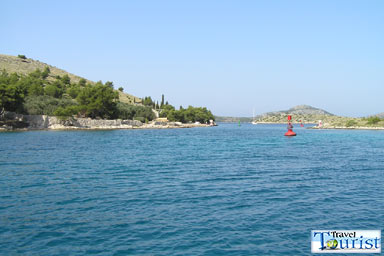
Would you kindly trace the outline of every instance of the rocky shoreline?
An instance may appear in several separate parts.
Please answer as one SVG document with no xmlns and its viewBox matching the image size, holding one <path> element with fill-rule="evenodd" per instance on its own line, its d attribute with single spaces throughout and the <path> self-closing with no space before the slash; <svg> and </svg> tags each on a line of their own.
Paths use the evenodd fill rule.
<svg viewBox="0 0 384 256">
<path fill-rule="evenodd" d="M 123 120 L 119 119 L 113 120 L 96 119 L 86 118 L 73 118 L 73 117 L 65 119 L 53 116 L 41 115 L 25 115 L 8 112 L 5 115 L 4 121 L 0 121 L 0 131 L 18 131 L 41 130 L 100 130 L 123 129 L 159 129 L 182 128 L 205 127 L 210 127 L 210 125 L 188 123 L 190 124 L 184 124 L 180 122 L 162 122 L 152 121 L 148 123 L 143 123 L 136 120 Z"/>
</svg>

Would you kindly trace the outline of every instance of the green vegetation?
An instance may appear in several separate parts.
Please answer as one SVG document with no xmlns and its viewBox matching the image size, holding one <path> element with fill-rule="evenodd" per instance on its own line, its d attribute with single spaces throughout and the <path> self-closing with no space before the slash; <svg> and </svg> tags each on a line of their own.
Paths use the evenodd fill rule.
<svg viewBox="0 0 384 256">
<path fill-rule="evenodd" d="M 47 80 L 50 71 L 47 67 L 43 72 L 36 70 L 27 76 L 19 75 L 15 73 L 9 75 L 6 71 L 0 72 L 0 109 L 2 113 L 5 110 L 19 113 L 35 115 L 54 115 L 67 117 L 74 115 L 84 117 L 114 119 L 112 118 L 135 119 L 149 121 L 155 118 L 151 108 L 142 106 L 132 106 L 125 103 L 118 102 L 118 92 L 114 90 L 112 82 L 91 84 L 82 79 L 77 83 L 72 83 L 70 78 L 67 74 L 62 77 L 56 75 L 55 80 Z"/>
<path fill-rule="evenodd" d="M 153 112 L 151 107 L 145 106 L 135 105 L 131 105 L 124 103 L 121 102 L 117 103 L 118 114 L 118 118 L 123 119 L 133 119 L 138 120 L 144 122 L 150 121 L 154 119 L 155 119 L 155 115 Z"/>
<path fill-rule="evenodd" d="M 32 115 L 56 115 L 54 114 L 57 109 L 64 108 L 68 108 L 72 106 L 76 106 L 78 105 L 76 101 L 72 99 L 68 98 L 64 98 L 60 99 L 49 96 L 43 95 L 35 96 L 31 95 L 33 96 L 27 96 L 23 105 L 23 107 L 25 111 L 24 113 Z"/>
<path fill-rule="evenodd" d="M 190 106 L 186 109 L 185 109 L 180 106 L 180 110 L 176 110 L 172 105 L 166 104 L 165 104 L 162 109 L 161 114 L 160 112 L 160 117 L 166 117 L 170 121 L 176 121 L 184 123 L 193 122 L 207 123 L 210 120 L 215 120 L 213 114 L 206 108 L 198 107 L 194 107 Z"/>
<path fill-rule="evenodd" d="M 345 126 L 348 127 L 352 127 L 357 125 L 358 124 L 357 121 L 353 120 L 349 120 L 347 121 Z"/>
<path fill-rule="evenodd" d="M 144 97 L 142 100 L 142 104 L 146 106 L 152 107 L 154 109 L 160 109 L 162 108 L 162 104 L 161 107 L 158 102 L 155 102 L 150 96 L 148 97 Z"/>
<path fill-rule="evenodd" d="M 15 112 L 19 112 L 23 110 L 22 104 L 24 101 L 25 94 L 27 91 L 22 83 L 18 82 L 20 77 L 16 74 L 9 75 L 5 72 L 0 73 L 0 113 L 4 112 L 4 110 L 14 111 Z"/>
<path fill-rule="evenodd" d="M 367 120 L 367 124 L 372 125 L 379 123 L 381 120 L 379 117 L 375 116 L 370 116 L 372 117 L 368 117 Z"/>
<path fill-rule="evenodd" d="M 144 97 L 142 101 L 142 104 L 145 106 L 149 106 L 155 108 L 156 104 L 155 103 L 149 95 L 148 97 Z"/>
<path fill-rule="evenodd" d="M 199 122 L 204 123 L 214 118 L 211 112 L 205 108 L 195 108 L 190 106 L 186 110 L 181 107 L 178 111 L 166 101 L 164 95 L 161 95 L 161 101 L 155 101 L 149 96 L 142 99 L 126 93 L 122 87 L 115 91 L 113 82 L 107 81 L 106 83 L 90 81 L 39 61 L 31 59 L 27 59 L 25 55 L 13 56 L 0 54 L 0 115 L 6 111 L 14 112 L 22 114 L 39 115 L 53 115 L 65 118 L 72 116 L 111 119 L 119 118 L 122 119 L 133 119 L 147 122 L 156 118 L 156 112 L 160 113 L 160 117 L 167 117 L 169 121 L 192 122 Z"/>
</svg>

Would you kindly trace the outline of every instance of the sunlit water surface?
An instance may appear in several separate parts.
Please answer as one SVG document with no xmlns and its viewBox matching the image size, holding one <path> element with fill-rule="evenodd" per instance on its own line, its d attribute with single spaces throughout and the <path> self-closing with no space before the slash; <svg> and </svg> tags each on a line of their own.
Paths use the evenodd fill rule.
<svg viewBox="0 0 384 256">
<path fill-rule="evenodd" d="M 310 255 L 310 230 L 315 229 L 381 229 L 384 222 L 384 131 L 316 130 L 295 127 L 298 137 L 284 138 L 285 126 L 279 125 L 222 124 L 217 127 L 207 128 L 152 130 L 77 131 L 45 131 L 0 133 L 0 255 L 297 255 Z"/>
</svg>

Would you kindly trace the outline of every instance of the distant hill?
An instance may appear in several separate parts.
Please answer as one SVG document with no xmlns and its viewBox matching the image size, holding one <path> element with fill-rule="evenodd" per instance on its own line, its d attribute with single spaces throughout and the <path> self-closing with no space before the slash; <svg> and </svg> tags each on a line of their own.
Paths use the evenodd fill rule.
<svg viewBox="0 0 384 256">
<path fill-rule="evenodd" d="M 299 105 L 286 110 L 277 111 L 273 112 L 270 112 L 260 115 L 255 118 L 258 122 L 264 122 L 279 123 L 287 121 L 287 116 L 292 114 L 293 122 L 307 122 L 313 123 L 319 120 L 323 120 L 334 119 L 331 117 L 337 117 L 329 112 L 322 109 L 313 107 L 308 105 Z"/>
<path fill-rule="evenodd" d="M 68 75 L 72 82 L 78 83 L 80 79 L 84 79 L 82 77 L 78 76 L 56 67 L 39 61 L 28 58 L 25 59 L 15 56 L 0 54 L 0 73 L 3 69 L 9 73 L 16 73 L 26 75 L 38 69 L 42 71 L 47 67 L 51 70 L 48 79 L 53 81 L 56 76 L 61 76 Z M 141 102 L 141 98 L 125 93 L 119 91 L 119 101 L 130 104 L 139 103 Z M 94 84 L 95 82 L 84 78 L 88 83 Z"/>
<path fill-rule="evenodd" d="M 277 123 L 286 122 L 288 115 L 292 115 L 295 122 L 295 119 L 298 123 L 300 120 L 304 122 L 316 122 L 322 119 L 327 119 L 327 117 L 332 117 L 336 115 L 322 109 L 313 107 L 308 105 L 298 105 L 286 110 L 277 111 L 273 112 L 269 112 L 259 115 L 255 116 L 255 120 L 259 122 Z M 220 116 L 216 116 L 215 118 L 217 122 L 252 122 L 253 117 L 236 117 Z"/>
<path fill-rule="evenodd" d="M 384 112 L 380 113 L 379 113 L 373 116 L 376 116 L 380 118 L 384 118 Z"/>
<path fill-rule="evenodd" d="M 334 116 L 334 114 L 332 114 L 322 109 L 317 108 L 307 105 L 297 105 L 299 106 L 295 106 L 287 110 L 278 111 L 274 112 L 269 112 L 262 115 L 262 116 L 275 115 L 319 115 Z"/>
</svg>

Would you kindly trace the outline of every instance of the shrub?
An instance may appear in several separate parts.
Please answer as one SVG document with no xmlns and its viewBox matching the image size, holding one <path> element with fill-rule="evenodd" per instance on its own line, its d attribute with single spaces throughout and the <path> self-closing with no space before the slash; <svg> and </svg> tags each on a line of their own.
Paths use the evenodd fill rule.
<svg viewBox="0 0 384 256">
<path fill-rule="evenodd" d="M 82 87 L 85 87 L 86 83 L 86 80 L 83 78 L 82 77 L 79 81 L 78 85 Z"/>
<path fill-rule="evenodd" d="M 64 98 L 62 99 L 57 99 L 51 96 L 35 96 L 31 95 L 33 96 L 27 96 L 25 100 L 24 107 L 24 109 L 27 114 L 34 115 L 53 115 L 56 110 L 60 107 L 63 108 L 67 108 L 65 107 L 76 105 L 76 104 L 73 100 Z"/>
<path fill-rule="evenodd" d="M 65 84 L 63 85 L 70 85 L 70 79 L 68 75 L 66 74 L 59 80 L 63 81 L 61 82 Z"/>
<path fill-rule="evenodd" d="M 45 67 L 45 68 L 41 75 L 42 75 L 42 78 L 45 79 L 49 76 L 50 72 L 50 71 L 49 67 Z"/>
<path fill-rule="evenodd" d="M 150 107 L 131 105 L 125 103 L 119 102 L 117 104 L 117 114 L 118 118 L 123 119 L 134 120 L 138 120 L 144 122 L 146 119 L 150 121 L 154 119 L 156 117 L 155 116 L 151 108 Z"/>
<path fill-rule="evenodd" d="M 26 59 L 26 56 L 24 55 L 18 55 L 18 58 L 22 59 Z"/>
<path fill-rule="evenodd" d="M 376 124 L 382 120 L 378 117 L 376 116 L 372 116 L 368 118 L 367 119 L 367 123 L 371 125 Z"/>
<path fill-rule="evenodd" d="M 135 117 L 134 120 L 141 121 L 139 122 L 145 123 L 146 121 L 147 120 L 143 117 Z"/>
<path fill-rule="evenodd" d="M 357 125 L 357 122 L 354 120 L 349 120 L 347 121 L 345 126 L 347 127 L 351 127 Z"/>
<path fill-rule="evenodd" d="M 82 111 L 83 106 L 73 105 L 65 107 L 59 107 L 55 110 L 53 114 L 56 116 L 66 117 L 70 117 L 71 116 L 76 115 L 80 112 Z"/>
<path fill-rule="evenodd" d="M 53 97 L 49 96 L 41 96 L 29 95 L 31 96 L 27 96 L 25 100 L 24 107 L 26 113 L 32 115 L 45 115 L 43 114 L 49 115 L 53 114 L 53 113 L 57 107 L 58 103 L 58 100 Z"/>
</svg>

